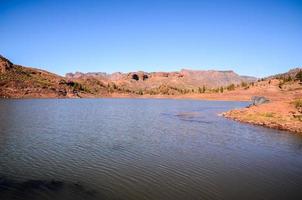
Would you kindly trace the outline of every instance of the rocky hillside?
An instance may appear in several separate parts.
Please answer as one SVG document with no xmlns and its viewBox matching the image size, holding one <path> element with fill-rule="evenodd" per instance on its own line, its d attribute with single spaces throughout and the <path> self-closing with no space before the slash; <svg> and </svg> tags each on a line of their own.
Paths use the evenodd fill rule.
<svg viewBox="0 0 302 200">
<path fill-rule="evenodd" d="M 196 70 L 188 70 L 184 69 L 176 72 L 147 72 L 115 73 L 111 74 L 101 73 L 70 73 L 63 77 L 43 70 L 16 65 L 4 57 L 0 56 L 0 97 L 5 98 L 66 98 L 89 97 L 99 97 L 138 96 L 162 96 L 171 95 L 177 97 L 187 97 L 192 96 L 198 98 L 207 98 L 209 99 L 218 97 L 224 99 L 233 99 L 236 95 L 240 100 L 244 95 L 245 99 L 249 99 L 252 94 L 256 94 L 262 91 L 280 93 L 279 91 L 285 90 L 291 86 L 293 82 L 286 78 L 289 74 L 294 77 L 302 68 L 292 70 L 287 73 L 276 76 L 279 80 L 277 81 L 278 87 L 271 88 L 269 80 L 273 80 L 276 77 L 266 78 L 264 82 L 252 77 L 238 75 L 232 71 L 220 71 L 210 70 L 206 71 Z M 268 86 L 271 90 L 257 89 L 256 85 L 264 88 L 263 84 Z"/>
<path fill-rule="evenodd" d="M 269 101 L 265 103 L 257 105 L 252 105 L 248 107 L 234 110 L 223 113 L 224 116 L 238 121 L 264 126 L 271 128 L 290 131 L 291 132 L 302 133 L 302 68 L 296 68 L 287 72 L 262 79 L 244 88 L 235 88 L 235 90 L 222 94 L 221 96 L 226 97 L 236 96 L 243 100 L 248 100 L 252 97 L 259 96 L 257 97 L 268 99 Z M 219 99 L 216 95 L 215 99 Z"/>
<path fill-rule="evenodd" d="M 251 82 L 256 81 L 256 77 L 240 76 L 232 71 L 220 71 L 210 70 L 206 71 L 196 70 L 190 70 L 184 69 L 177 72 L 152 72 L 150 73 L 141 71 L 128 73 L 117 73 L 109 74 L 98 72 L 100 73 L 81 73 L 79 72 L 66 74 L 66 78 L 86 85 L 89 90 L 98 93 L 98 89 L 102 88 L 97 86 L 96 83 L 100 86 L 108 86 L 110 91 L 116 91 L 128 93 L 143 94 L 169 94 L 174 95 L 190 93 L 201 93 L 200 90 L 211 90 L 227 86 L 232 84 L 236 85 L 245 82 Z"/>
<path fill-rule="evenodd" d="M 79 97 L 80 95 L 85 93 L 83 86 L 76 82 L 70 81 L 65 78 L 49 72 L 43 70 L 16 65 L 7 59 L 0 55 L 0 97 L 5 98 L 60 98 Z"/>
<path fill-rule="evenodd" d="M 145 83 L 141 85 L 148 86 L 148 83 L 154 81 L 160 81 L 160 83 L 153 83 L 152 85 L 168 84 L 179 85 L 184 85 L 188 87 L 197 87 L 205 85 L 210 88 L 225 86 L 232 84 L 239 84 L 242 82 L 251 82 L 256 80 L 256 78 L 247 76 L 240 76 L 232 71 L 226 71 L 204 70 L 191 70 L 183 69 L 178 72 L 151 72 L 151 73 L 139 71 L 140 72 L 122 73 L 119 72 L 111 74 L 107 74 L 102 72 L 90 73 L 82 73 L 78 72 L 65 74 L 67 78 L 76 79 L 95 78 L 107 82 L 126 82 L 131 83 L 140 82 Z"/>
<path fill-rule="evenodd" d="M 302 71 L 302 67 L 297 67 L 293 69 L 292 69 L 287 72 L 278 74 L 271 76 L 267 77 L 267 79 L 276 79 L 274 78 L 279 79 L 295 79 L 295 77 L 297 74 L 298 73 L 301 71 Z"/>
</svg>

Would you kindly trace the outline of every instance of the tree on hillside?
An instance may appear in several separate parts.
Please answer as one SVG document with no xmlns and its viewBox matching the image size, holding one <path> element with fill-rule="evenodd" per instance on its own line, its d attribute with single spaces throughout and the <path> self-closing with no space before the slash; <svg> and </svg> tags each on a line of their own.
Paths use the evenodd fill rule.
<svg viewBox="0 0 302 200">
<path fill-rule="evenodd" d="M 198 92 L 201 93 L 202 93 L 202 90 L 199 86 L 198 88 Z"/>
<path fill-rule="evenodd" d="M 202 89 L 203 93 L 205 93 L 206 89 L 205 85 L 204 84 Z"/>
<path fill-rule="evenodd" d="M 288 82 L 292 81 L 292 77 L 289 75 L 287 79 Z"/>
<path fill-rule="evenodd" d="M 241 87 L 246 87 L 247 85 L 247 83 L 245 82 L 241 82 Z"/>
<path fill-rule="evenodd" d="M 230 90 L 228 91 L 233 90 L 235 89 L 235 85 L 233 84 L 229 84 L 231 85 L 227 86 L 227 90 Z"/>
<path fill-rule="evenodd" d="M 302 70 L 300 70 L 296 75 L 295 77 L 297 81 L 298 80 L 299 80 L 301 84 L 302 82 Z"/>
</svg>

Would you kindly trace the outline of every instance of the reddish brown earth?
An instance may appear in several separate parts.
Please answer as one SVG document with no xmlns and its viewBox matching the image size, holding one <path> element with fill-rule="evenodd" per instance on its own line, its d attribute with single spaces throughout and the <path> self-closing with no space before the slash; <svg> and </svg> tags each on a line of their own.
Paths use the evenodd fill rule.
<svg viewBox="0 0 302 200">
<path fill-rule="evenodd" d="M 230 111 L 223 114 L 225 117 L 233 119 L 239 121 L 253 124 L 258 125 L 266 126 L 266 127 L 289 131 L 298 133 L 302 133 L 302 126 L 301 115 L 294 106 L 291 102 L 273 101 L 273 102 L 265 104 L 258 106 L 253 106 L 249 108 L 246 108 L 235 110 Z"/>
<path fill-rule="evenodd" d="M 78 83 L 70 81 L 65 78 L 49 72 L 43 70 L 17 65 L 14 64 L 4 57 L 0 56 L 0 98 L 77 98 L 81 96 L 79 95 L 85 92 Z"/>
<path fill-rule="evenodd" d="M 0 65 L 1 69 L 0 78 L 0 97 L 15 98 L 62 98 L 93 97 L 140 96 L 146 96 L 150 95 L 159 96 L 171 95 L 176 96 L 188 96 L 201 93 L 216 92 L 222 87 L 225 87 L 231 84 L 237 85 L 243 82 L 248 82 L 255 81 L 256 78 L 244 76 L 240 76 L 232 71 L 220 71 L 210 70 L 206 71 L 190 70 L 182 70 L 178 72 L 154 72 L 150 73 L 144 72 L 118 73 L 109 74 L 103 73 L 88 73 L 84 74 L 78 72 L 74 74 L 70 73 L 63 77 L 43 70 L 17 65 L 14 64 L 4 57 L 0 56 Z"/>
<path fill-rule="evenodd" d="M 185 69 L 175 72 L 151 72 L 151 73 L 139 71 L 139 72 L 105 74 L 107 73 L 86 73 L 86 74 L 78 72 L 74 74 L 71 73 L 65 74 L 68 79 L 79 81 L 85 81 L 89 80 L 98 81 L 106 85 L 111 84 L 118 88 L 127 93 L 132 92 L 136 93 L 140 91 L 144 94 L 173 94 L 171 95 L 188 93 L 193 91 L 193 93 L 197 91 L 204 86 L 209 89 L 211 88 L 214 89 L 222 86 L 226 86 L 232 84 L 236 85 L 245 82 L 251 82 L 257 79 L 253 77 L 244 76 L 240 76 L 232 71 L 199 70 L 190 70 Z"/>
<path fill-rule="evenodd" d="M 70 73 L 63 77 L 43 70 L 16 65 L 4 57 L 0 56 L 0 98 L 96 98 L 100 97 L 129 98 L 164 98 L 187 99 L 222 100 L 249 101 L 252 96 L 263 96 L 271 100 L 269 103 L 231 111 L 222 114 L 226 117 L 238 121 L 250 123 L 293 132 L 302 133 L 302 110 L 296 107 L 292 102 L 302 99 L 302 85 L 294 77 L 302 68 L 293 69 L 287 73 L 275 75 L 260 81 L 252 77 L 240 76 L 232 71 L 214 71 L 182 70 L 178 72 L 155 72 L 149 73 L 143 72 L 121 73 L 108 74 L 104 73 Z M 290 76 L 291 80 L 283 79 Z"/>
<path fill-rule="evenodd" d="M 248 95 L 255 95 L 255 92 L 258 91 L 258 96 L 264 96 L 272 100 L 268 103 L 266 103 L 261 105 L 229 111 L 222 115 L 226 117 L 238 121 L 259 125 L 266 126 L 266 127 L 289 131 L 298 133 L 302 133 L 302 112 L 301 108 L 295 106 L 294 102 L 302 99 L 302 86 L 296 81 L 289 82 L 282 85 L 282 89 L 279 88 L 280 80 L 272 79 L 270 84 L 268 84 L 268 81 L 258 82 L 263 86 L 257 86 L 253 87 L 247 91 L 244 95 L 240 92 L 238 92 L 237 95 L 242 96 L 242 99 L 246 99 Z M 236 91 L 234 91 L 234 96 L 236 93 Z"/>
</svg>

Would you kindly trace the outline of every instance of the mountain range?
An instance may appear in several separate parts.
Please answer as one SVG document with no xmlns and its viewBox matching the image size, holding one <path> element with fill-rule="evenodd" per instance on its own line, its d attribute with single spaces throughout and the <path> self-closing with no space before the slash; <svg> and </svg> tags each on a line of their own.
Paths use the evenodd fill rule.
<svg viewBox="0 0 302 200">
<path fill-rule="evenodd" d="M 227 71 L 207 70 L 195 70 L 183 69 L 179 71 L 171 72 L 146 72 L 140 71 L 136 72 L 124 73 L 119 72 L 110 74 L 99 72 L 83 73 L 79 72 L 73 73 L 67 73 L 64 77 L 44 70 L 13 64 L 13 62 L 0 55 L 0 97 L 15 98 L 65 98 L 88 97 L 102 97 L 118 95 L 182 95 L 194 93 L 220 92 L 232 86 L 249 83 L 257 81 L 257 78 L 248 76 L 241 76 L 231 70 Z"/>
</svg>

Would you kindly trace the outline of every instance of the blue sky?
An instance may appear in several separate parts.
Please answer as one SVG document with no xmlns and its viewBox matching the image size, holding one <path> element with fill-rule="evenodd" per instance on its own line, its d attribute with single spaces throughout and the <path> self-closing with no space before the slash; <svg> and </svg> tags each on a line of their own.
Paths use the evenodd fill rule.
<svg viewBox="0 0 302 200">
<path fill-rule="evenodd" d="M 249 75 L 260 77 L 286 71 L 297 66 L 302 66 L 302 1 L 257 1 L 230 1 L 214 0 L 210 1 L 178 0 L 149 0 L 130 1 L 123 0 L 91 1 L 21 0 L 0 0 L 0 54 L 10 59 L 15 63 L 40 68 L 63 75 L 68 72 L 80 71 L 85 72 L 93 71 L 112 72 L 119 71 L 126 72 L 139 70 L 148 71 L 174 71 L 182 68 L 199 69 L 217 69 L 222 70 L 231 69 L 240 74 Z"/>
</svg>

